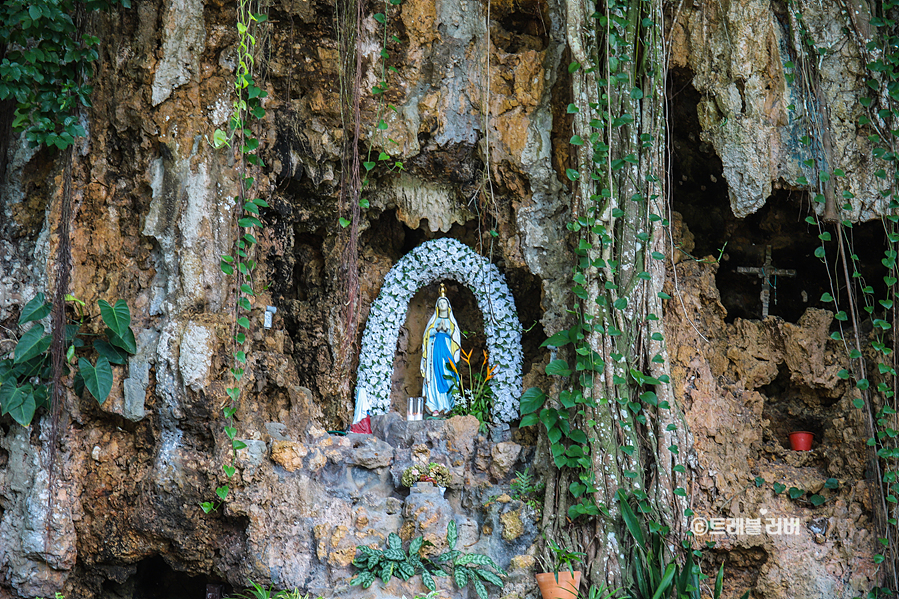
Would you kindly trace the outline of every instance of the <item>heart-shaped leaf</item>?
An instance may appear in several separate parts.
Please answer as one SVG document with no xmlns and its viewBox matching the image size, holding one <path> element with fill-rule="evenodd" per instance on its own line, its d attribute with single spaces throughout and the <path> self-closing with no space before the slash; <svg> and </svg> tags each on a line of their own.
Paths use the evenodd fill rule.
<svg viewBox="0 0 899 599">
<path fill-rule="evenodd" d="M 84 358 L 79 358 L 79 369 L 84 381 L 85 386 L 100 404 L 104 403 L 112 389 L 113 377 L 111 366 L 107 358 L 102 356 L 97 359 L 96 367 Z"/>
<path fill-rule="evenodd" d="M 25 305 L 19 317 L 18 324 L 21 325 L 34 321 L 41 320 L 49 314 L 51 309 L 51 305 L 45 301 L 45 297 L 43 293 L 38 293 L 34 298 Z"/>
<path fill-rule="evenodd" d="M 14 363 L 19 364 L 27 361 L 43 353 L 49 348 L 51 341 L 50 336 L 44 336 L 44 328 L 41 324 L 36 324 L 21 337 L 15 348 L 14 355 Z"/>
<path fill-rule="evenodd" d="M 123 351 L 115 347 L 103 340 L 96 340 L 94 343 L 94 349 L 102 356 L 107 358 L 111 364 L 123 365 L 126 361 L 126 356 Z"/>
<path fill-rule="evenodd" d="M 105 300 L 99 300 L 98 304 L 100 308 L 102 318 L 104 322 L 114 333 L 120 337 L 125 337 L 130 324 L 131 318 L 130 311 L 125 300 L 119 299 L 112 306 Z"/>
<path fill-rule="evenodd" d="M 124 336 L 120 336 L 110 329 L 106 329 L 106 333 L 109 340 L 110 344 L 125 351 L 129 354 L 135 354 L 137 350 L 135 337 L 133 332 L 130 327 L 126 327 L 125 334 Z"/>
</svg>

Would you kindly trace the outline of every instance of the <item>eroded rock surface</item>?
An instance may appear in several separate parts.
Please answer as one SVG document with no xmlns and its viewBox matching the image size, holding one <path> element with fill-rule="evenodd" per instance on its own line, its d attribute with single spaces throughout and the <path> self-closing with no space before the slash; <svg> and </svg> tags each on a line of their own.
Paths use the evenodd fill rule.
<svg viewBox="0 0 899 599">
<path fill-rule="evenodd" d="M 849 362 L 843 344 L 828 337 L 833 313 L 810 308 L 796 325 L 771 315 L 765 320 L 739 320 L 727 325 L 714 280 L 716 263 L 683 260 L 677 266 L 678 292 L 669 281 L 670 292 L 680 297 L 667 302 L 667 324 L 675 396 L 685 408 L 687 423 L 694 438 L 695 479 L 690 502 L 697 518 L 732 520 L 731 532 L 698 536 L 697 543 L 716 541 L 715 550 L 725 562 L 725 581 L 735 598 L 750 588 L 763 597 L 828 597 L 860 595 L 874 584 L 877 567 L 874 561 L 872 487 L 865 474 L 866 436 L 862 412 L 851 405 L 858 391 L 837 375 Z M 811 452 L 791 451 L 787 434 L 800 429 L 816 433 Z M 761 524 L 755 532 L 735 529 L 737 520 Z M 812 494 L 821 494 L 827 502 L 817 508 L 808 501 Z M 829 478 L 838 482 L 837 490 L 824 487 Z M 796 499 L 789 498 L 790 489 L 803 490 Z M 789 535 L 783 525 L 792 522 Z"/>
</svg>

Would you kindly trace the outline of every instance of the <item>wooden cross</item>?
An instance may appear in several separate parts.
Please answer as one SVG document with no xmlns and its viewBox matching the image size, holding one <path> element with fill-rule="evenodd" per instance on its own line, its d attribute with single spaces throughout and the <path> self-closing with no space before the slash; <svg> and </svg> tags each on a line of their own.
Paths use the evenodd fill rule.
<svg viewBox="0 0 899 599">
<path fill-rule="evenodd" d="M 796 271 L 792 269 L 778 269 L 773 266 L 771 254 L 772 246 L 766 246 L 765 261 L 763 267 L 737 267 L 737 272 L 750 275 L 754 274 L 762 279 L 762 289 L 760 296 L 762 307 L 762 319 L 766 318 L 769 314 L 769 304 L 771 289 L 776 289 L 776 285 L 772 283 L 772 278 L 776 279 L 777 276 L 796 277 Z"/>
</svg>

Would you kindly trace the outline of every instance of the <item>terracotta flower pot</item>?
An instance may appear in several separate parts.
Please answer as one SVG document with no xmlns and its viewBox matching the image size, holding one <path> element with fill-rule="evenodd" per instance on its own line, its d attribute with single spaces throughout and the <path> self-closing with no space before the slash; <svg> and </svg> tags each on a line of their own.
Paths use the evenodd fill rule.
<svg viewBox="0 0 899 599">
<path fill-rule="evenodd" d="M 808 451 L 811 449 L 812 441 L 814 436 L 813 433 L 805 431 L 799 431 L 788 434 L 792 450 L 797 451 Z"/>
<path fill-rule="evenodd" d="M 543 599 L 577 599 L 581 575 L 581 571 L 575 571 L 573 574 L 569 571 L 560 571 L 558 574 L 558 582 L 555 573 L 544 573 L 536 574 L 536 579 L 542 595 Z"/>
</svg>

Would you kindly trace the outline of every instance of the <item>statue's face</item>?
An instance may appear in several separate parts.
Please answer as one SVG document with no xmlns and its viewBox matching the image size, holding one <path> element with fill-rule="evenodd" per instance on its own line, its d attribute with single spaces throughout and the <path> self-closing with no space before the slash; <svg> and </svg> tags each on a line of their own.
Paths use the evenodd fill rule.
<svg viewBox="0 0 899 599">
<path fill-rule="evenodd" d="M 436 306 L 437 308 L 438 316 L 443 317 L 448 316 L 450 305 L 449 301 L 444 297 L 440 297 L 442 298 L 438 298 Z"/>
</svg>

